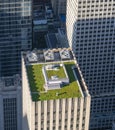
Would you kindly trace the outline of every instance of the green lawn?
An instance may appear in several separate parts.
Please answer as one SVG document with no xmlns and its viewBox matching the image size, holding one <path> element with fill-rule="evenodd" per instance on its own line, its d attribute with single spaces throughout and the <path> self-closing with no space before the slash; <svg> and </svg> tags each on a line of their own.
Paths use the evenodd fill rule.
<svg viewBox="0 0 115 130">
<path fill-rule="evenodd" d="M 43 85 L 45 84 L 44 75 L 43 77 L 42 70 L 42 66 L 44 66 L 40 64 L 38 65 L 32 65 L 34 66 L 30 65 L 32 66 L 27 66 L 27 70 L 29 82 L 30 84 L 30 88 L 32 92 L 37 92 L 44 91 Z"/>
<path fill-rule="evenodd" d="M 56 70 L 46 70 L 47 75 L 50 80 L 51 78 L 51 76 L 57 76 L 59 78 L 66 78 L 66 77 L 63 67 L 58 67 L 58 69 Z"/>
<path fill-rule="evenodd" d="M 33 101 L 44 100 L 56 99 L 65 98 L 76 97 L 80 97 L 81 95 L 80 91 L 79 90 L 78 85 L 75 79 L 73 72 L 71 68 L 74 64 L 74 62 L 64 62 L 65 66 L 70 82 L 70 84 L 63 87 L 63 88 L 55 90 L 49 90 L 48 92 L 44 93 L 42 93 L 44 90 L 43 86 L 45 82 L 44 79 L 42 72 L 42 66 L 44 66 L 40 64 L 31 66 L 27 66 L 27 69 L 28 77 L 30 85 L 31 92 L 38 92 L 38 94 L 34 93 L 32 95 Z M 56 93 L 58 93 L 58 96 L 56 96 Z"/>
</svg>

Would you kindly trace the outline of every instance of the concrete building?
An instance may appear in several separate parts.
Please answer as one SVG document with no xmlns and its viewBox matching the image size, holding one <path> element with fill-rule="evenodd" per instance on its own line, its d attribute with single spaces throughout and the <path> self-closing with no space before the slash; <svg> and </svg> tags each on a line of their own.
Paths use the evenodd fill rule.
<svg viewBox="0 0 115 130">
<path fill-rule="evenodd" d="M 21 84 L 19 75 L 13 75 L 15 76 L 5 77 L 0 78 L 0 130 L 20 130 L 22 129 L 21 125 L 22 127 L 22 121 L 21 123 L 22 117 L 22 101 L 21 96 L 22 98 Z"/>
<path fill-rule="evenodd" d="M 32 1 L 30 0 L 18 0 L 8 1 L 0 0 L 0 75 L 3 76 L 11 76 L 15 74 L 20 73 L 21 67 L 21 51 L 31 49 L 32 39 L 32 19 L 31 14 L 32 8 L 31 10 L 32 5 Z"/>
<path fill-rule="evenodd" d="M 87 85 L 92 98 L 91 108 L 90 129 L 102 130 L 111 129 L 112 123 L 115 119 L 115 79 L 114 81 L 115 73 L 115 39 L 115 1 L 113 0 L 67 0 L 67 6 L 66 25 L 68 42 L 70 46 L 73 50 L 76 56 L 77 61 L 84 78 Z"/>
<path fill-rule="evenodd" d="M 66 1 L 68 0 L 51 0 L 52 7 L 54 11 L 54 14 L 58 16 L 61 14 L 66 14 Z"/>
<path fill-rule="evenodd" d="M 35 50 L 31 53 L 34 53 L 37 57 L 37 62 L 32 55 L 32 59 L 31 61 L 29 57 L 28 59 L 28 54 L 27 52 L 23 52 L 22 57 L 22 83 L 23 91 L 22 89 L 23 112 L 23 116 L 27 116 L 27 120 L 23 119 L 22 122 L 22 129 L 25 130 L 34 130 L 32 129 L 39 130 L 88 130 L 89 128 L 90 100 L 91 98 L 89 94 L 81 73 L 70 49 L 66 49 L 70 57 L 70 58 L 67 56 L 67 59 L 63 59 L 66 55 L 59 52 L 63 50 L 64 49 L 54 49 L 52 50 Z M 58 64 L 62 64 L 62 62 L 65 66 L 69 80 L 70 83 L 67 85 L 63 85 L 60 89 L 55 87 L 54 83 L 52 84 L 54 88 L 51 90 L 46 90 L 45 85 L 47 81 L 45 78 L 43 71 L 44 66 L 50 66 L 50 67 Z M 52 76 L 57 75 L 58 79 L 51 79 L 56 83 L 61 78 L 63 77 L 63 72 L 61 68 L 54 69 L 56 70 L 48 70 L 51 72 L 47 72 L 46 71 L 47 75 Z"/>
</svg>

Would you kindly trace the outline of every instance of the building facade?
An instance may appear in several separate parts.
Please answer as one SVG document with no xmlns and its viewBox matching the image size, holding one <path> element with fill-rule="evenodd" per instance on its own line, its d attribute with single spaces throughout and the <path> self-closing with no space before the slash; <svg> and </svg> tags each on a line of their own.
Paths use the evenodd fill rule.
<svg viewBox="0 0 115 130">
<path fill-rule="evenodd" d="M 59 16 L 61 14 L 66 14 L 66 1 L 68 0 L 51 0 L 52 7 L 54 11 L 54 14 Z"/>
<path fill-rule="evenodd" d="M 115 123 L 113 121 L 112 130 L 114 130 L 115 128 Z"/>
<path fill-rule="evenodd" d="M 91 113 L 90 128 L 93 129 L 101 129 L 106 129 L 111 128 L 112 124 L 112 123 L 115 119 L 115 85 L 115 79 L 114 81 L 115 73 L 115 19 L 115 1 L 113 0 L 68 0 L 67 3 L 67 18 L 66 22 L 67 36 L 69 44 L 72 48 L 76 56 L 77 61 L 81 70 L 86 83 L 88 87 L 90 93 L 92 97 L 91 109 Z"/>
<path fill-rule="evenodd" d="M 84 82 L 79 82 L 79 80 L 76 81 L 79 85 L 81 96 L 79 97 L 74 97 L 66 98 L 67 96 L 64 98 L 59 98 L 53 99 L 52 96 L 49 100 L 50 92 L 48 98 L 36 100 L 36 102 L 32 97 L 32 95 L 36 93 L 36 94 L 39 92 L 35 92 L 33 93 L 30 88 L 31 82 L 30 84 L 29 79 L 28 66 L 31 66 L 31 62 L 30 63 L 28 59 L 27 61 L 27 53 L 23 53 L 25 54 L 22 57 L 22 88 L 23 86 L 22 93 L 22 102 L 23 110 L 22 108 L 23 117 L 27 117 L 25 118 L 27 119 L 23 118 L 22 123 L 22 129 L 25 130 L 34 130 L 32 129 L 39 130 L 88 130 L 89 128 L 90 106 L 90 102 L 91 98 L 86 87 Z M 44 63 L 42 61 L 42 63 L 38 60 L 31 61 L 34 62 L 33 66 L 41 65 Z M 80 81 L 84 81 L 81 77 L 79 72 L 77 72 L 77 77 L 79 77 Z M 43 92 L 44 93 L 42 89 L 42 93 L 38 96 L 42 96 Z M 51 92 L 55 91 L 59 92 L 59 88 L 58 90 L 54 90 Z M 33 87 L 35 87 L 35 85 L 36 84 L 32 83 Z M 57 56 L 58 55 L 58 51 L 56 51 Z M 42 81 L 42 78 L 38 80 Z M 52 61 L 51 63 L 56 63 Z M 56 62 L 59 64 L 59 61 Z M 39 71 L 41 73 L 40 68 Z M 45 92 L 46 94 L 47 96 L 47 92 Z M 78 71 L 79 69 L 75 70 Z M 58 96 L 60 95 L 55 94 Z M 41 49 L 40 52 L 41 54 Z M 48 61 L 47 64 L 49 63 Z"/>
<path fill-rule="evenodd" d="M 0 119 L 0 130 L 20 130 L 22 129 L 21 125 L 22 127 L 22 121 L 21 123 L 22 117 L 22 106 L 21 108 L 22 103 L 20 102 L 22 102 L 21 97 L 22 96 L 21 93 L 21 86 L 20 79 L 19 75 L 15 75 L 13 76 L 7 77 L 3 78 L 5 77 L 0 78 L 0 116 L 1 114 Z"/>
<path fill-rule="evenodd" d="M 21 65 L 21 51 L 31 49 L 32 39 L 32 19 L 31 15 L 32 7 L 32 1 L 30 0 L 11 0 L 13 1 L 7 0 L 1 0 L 0 3 L 0 75 L 3 76 L 8 76 L 13 75 L 17 73 L 20 73 Z"/>
</svg>

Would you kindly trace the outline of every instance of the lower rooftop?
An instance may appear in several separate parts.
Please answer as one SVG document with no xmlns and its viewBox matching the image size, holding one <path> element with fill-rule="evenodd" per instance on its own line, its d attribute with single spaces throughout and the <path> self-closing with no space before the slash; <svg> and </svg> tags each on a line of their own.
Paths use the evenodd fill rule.
<svg viewBox="0 0 115 130">
<path fill-rule="evenodd" d="M 81 93 L 79 89 L 79 86 L 74 75 L 74 73 L 72 67 L 75 66 L 74 60 L 72 61 L 65 61 L 57 62 L 57 64 L 63 64 L 66 71 L 67 75 L 65 73 L 62 67 L 61 66 L 58 70 L 58 75 L 54 70 L 50 71 L 52 70 L 46 72 L 50 78 L 53 76 L 57 76 L 59 79 L 67 77 L 69 79 L 69 83 L 68 84 L 64 84 L 60 86 L 60 88 L 49 89 L 45 89 L 46 82 L 46 78 L 44 77 L 43 68 L 43 67 L 47 65 L 51 65 L 55 63 L 54 62 L 44 63 L 38 64 L 40 63 L 31 64 L 27 65 L 27 73 L 29 81 L 30 88 L 33 101 L 46 100 L 56 99 L 67 98 L 81 97 Z"/>
</svg>

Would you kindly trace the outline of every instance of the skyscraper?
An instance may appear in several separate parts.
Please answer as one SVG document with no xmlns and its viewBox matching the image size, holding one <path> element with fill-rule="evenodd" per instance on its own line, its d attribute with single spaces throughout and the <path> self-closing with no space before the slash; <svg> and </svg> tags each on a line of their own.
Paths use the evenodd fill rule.
<svg viewBox="0 0 115 130">
<path fill-rule="evenodd" d="M 31 0 L 0 0 L 0 75 L 3 76 L 13 75 L 14 74 L 19 73 L 21 64 L 21 51 L 23 50 L 27 50 L 31 48 L 32 36 L 32 20 L 31 13 L 32 9 L 32 4 Z"/>
<path fill-rule="evenodd" d="M 67 35 L 69 44 L 72 48 L 76 56 L 78 63 L 83 75 L 87 85 L 90 93 L 92 97 L 91 110 L 90 129 L 104 129 L 104 130 L 111 127 L 112 123 L 115 119 L 115 1 L 113 0 L 67 0 L 67 18 L 66 23 Z"/>
<path fill-rule="evenodd" d="M 21 87 L 20 76 L 18 75 L 13 75 L 15 76 L 5 77 L 0 77 L 0 130 L 21 130 L 22 128 L 22 121 L 21 123 L 22 117 L 22 108 L 21 103 L 22 105 L 22 100 L 21 95 L 22 97 L 21 91 Z"/>
<path fill-rule="evenodd" d="M 66 4 L 67 0 L 51 0 L 52 7 L 54 11 L 54 14 L 58 16 L 62 14 L 66 14 Z"/>
<path fill-rule="evenodd" d="M 31 52 L 24 52 L 22 56 L 22 105 L 23 107 L 22 111 L 23 117 L 27 117 L 22 119 L 22 129 L 25 130 L 88 130 L 89 128 L 90 107 L 90 103 L 91 99 L 90 95 L 83 79 L 80 72 L 75 59 L 72 54 L 72 51 L 69 49 L 62 49 L 58 48 L 60 49 L 46 50 L 35 50 Z"/>
</svg>

